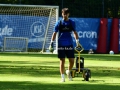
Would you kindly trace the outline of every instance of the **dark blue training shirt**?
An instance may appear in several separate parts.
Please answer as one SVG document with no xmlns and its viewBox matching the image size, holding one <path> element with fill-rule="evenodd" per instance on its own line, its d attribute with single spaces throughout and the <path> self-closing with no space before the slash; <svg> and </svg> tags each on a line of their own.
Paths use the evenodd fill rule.
<svg viewBox="0 0 120 90">
<path fill-rule="evenodd" d="M 60 20 L 56 23 L 54 30 L 54 32 L 59 32 L 58 35 L 58 46 L 68 46 L 73 45 L 73 42 L 71 34 L 72 34 L 72 31 L 76 31 L 76 29 L 75 22 L 70 19 L 68 21 Z"/>
</svg>

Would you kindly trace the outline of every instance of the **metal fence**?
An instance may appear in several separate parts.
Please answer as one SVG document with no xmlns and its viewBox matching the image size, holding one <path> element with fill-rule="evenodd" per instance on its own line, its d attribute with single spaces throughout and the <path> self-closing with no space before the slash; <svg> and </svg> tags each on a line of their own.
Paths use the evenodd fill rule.
<svg viewBox="0 0 120 90">
<path fill-rule="evenodd" d="M 66 7 L 70 8 L 71 12 L 71 16 L 74 17 L 78 17 L 93 18 L 99 18 L 103 17 L 108 18 L 120 18 L 120 0 L 62 0 L 61 2 L 60 9 L 64 7 Z"/>
<path fill-rule="evenodd" d="M 99 18 L 103 17 L 108 18 L 120 18 L 120 0 L 0 0 L 0 3 L 3 4 L 22 4 L 27 5 L 25 4 L 29 5 L 27 4 L 32 5 L 52 5 L 59 6 L 59 16 L 61 16 L 61 9 L 65 7 L 68 7 L 70 9 L 71 13 L 71 17 L 89 18 Z"/>
</svg>

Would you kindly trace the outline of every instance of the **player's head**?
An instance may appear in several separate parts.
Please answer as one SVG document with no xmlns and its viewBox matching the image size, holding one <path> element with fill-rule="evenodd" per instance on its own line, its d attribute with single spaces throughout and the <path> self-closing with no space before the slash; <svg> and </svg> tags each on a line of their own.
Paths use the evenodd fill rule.
<svg viewBox="0 0 120 90">
<path fill-rule="evenodd" d="M 68 8 L 63 8 L 62 11 L 62 15 L 63 19 L 67 20 L 69 16 L 69 12 L 70 13 Z"/>
</svg>

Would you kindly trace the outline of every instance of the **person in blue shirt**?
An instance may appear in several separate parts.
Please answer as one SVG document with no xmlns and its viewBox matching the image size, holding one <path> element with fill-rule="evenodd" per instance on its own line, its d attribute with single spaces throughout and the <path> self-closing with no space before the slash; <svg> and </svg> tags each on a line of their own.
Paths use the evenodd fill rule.
<svg viewBox="0 0 120 90">
<path fill-rule="evenodd" d="M 65 58 L 67 57 L 69 60 L 69 64 L 68 69 L 66 73 L 68 76 L 69 81 L 72 81 L 72 78 L 70 74 L 70 70 L 73 68 L 74 62 L 74 57 L 75 59 L 74 53 L 73 40 L 71 34 L 74 34 L 74 36 L 76 40 L 76 44 L 78 47 L 81 46 L 79 42 L 79 38 L 77 33 L 76 30 L 75 22 L 69 18 L 69 9 L 67 8 L 63 8 L 62 11 L 62 16 L 63 18 L 56 23 L 55 26 L 54 31 L 52 36 L 51 41 L 49 48 L 50 50 L 53 49 L 53 42 L 55 39 L 58 32 L 58 57 L 60 60 L 60 69 L 61 79 L 62 77 L 61 82 L 65 82 L 65 74 L 64 76 L 65 68 Z"/>
</svg>

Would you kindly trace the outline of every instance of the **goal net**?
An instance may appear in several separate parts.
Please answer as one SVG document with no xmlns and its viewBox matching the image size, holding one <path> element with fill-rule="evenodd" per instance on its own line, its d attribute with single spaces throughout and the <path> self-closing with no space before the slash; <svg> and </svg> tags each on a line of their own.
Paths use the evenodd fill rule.
<svg viewBox="0 0 120 90">
<path fill-rule="evenodd" d="M 0 4 L 0 36 L 1 34 L 0 44 L 4 43 L 4 45 L 0 45 L 0 46 L 4 46 L 1 48 L 4 48 L 4 51 L 16 51 L 13 49 L 19 50 L 15 48 L 17 47 L 21 50 L 20 46 L 26 47 L 27 46 L 27 52 L 39 52 L 42 50 L 43 52 L 47 50 L 49 46 L 54 27 L 55 24 L 58 19 L 58 14 L 59 8 L 58 6 L 54 6 L 38 5 L 20 5 L 4 4 Z M 54 47 L 57 48 L 56 41 L 55 42 Z M 24 41 L 24 43 L 27 42 L 28 44 L 29 45 L 25 44 L 23 44 Z M 24 46 L 22 45 L 26 45 Z M 25 39 L 26 38 L 28 39 Z"/>
<path fill-rule="evenodd" d="M 4 46 L 3 50 L 6 51 L 12 52 L 10 51 L 15 52 L 27 52 L 28 44 L 28 39 L 27 38 L 19 37 L 5 37 L 4 40 Z"/>
</svg>

